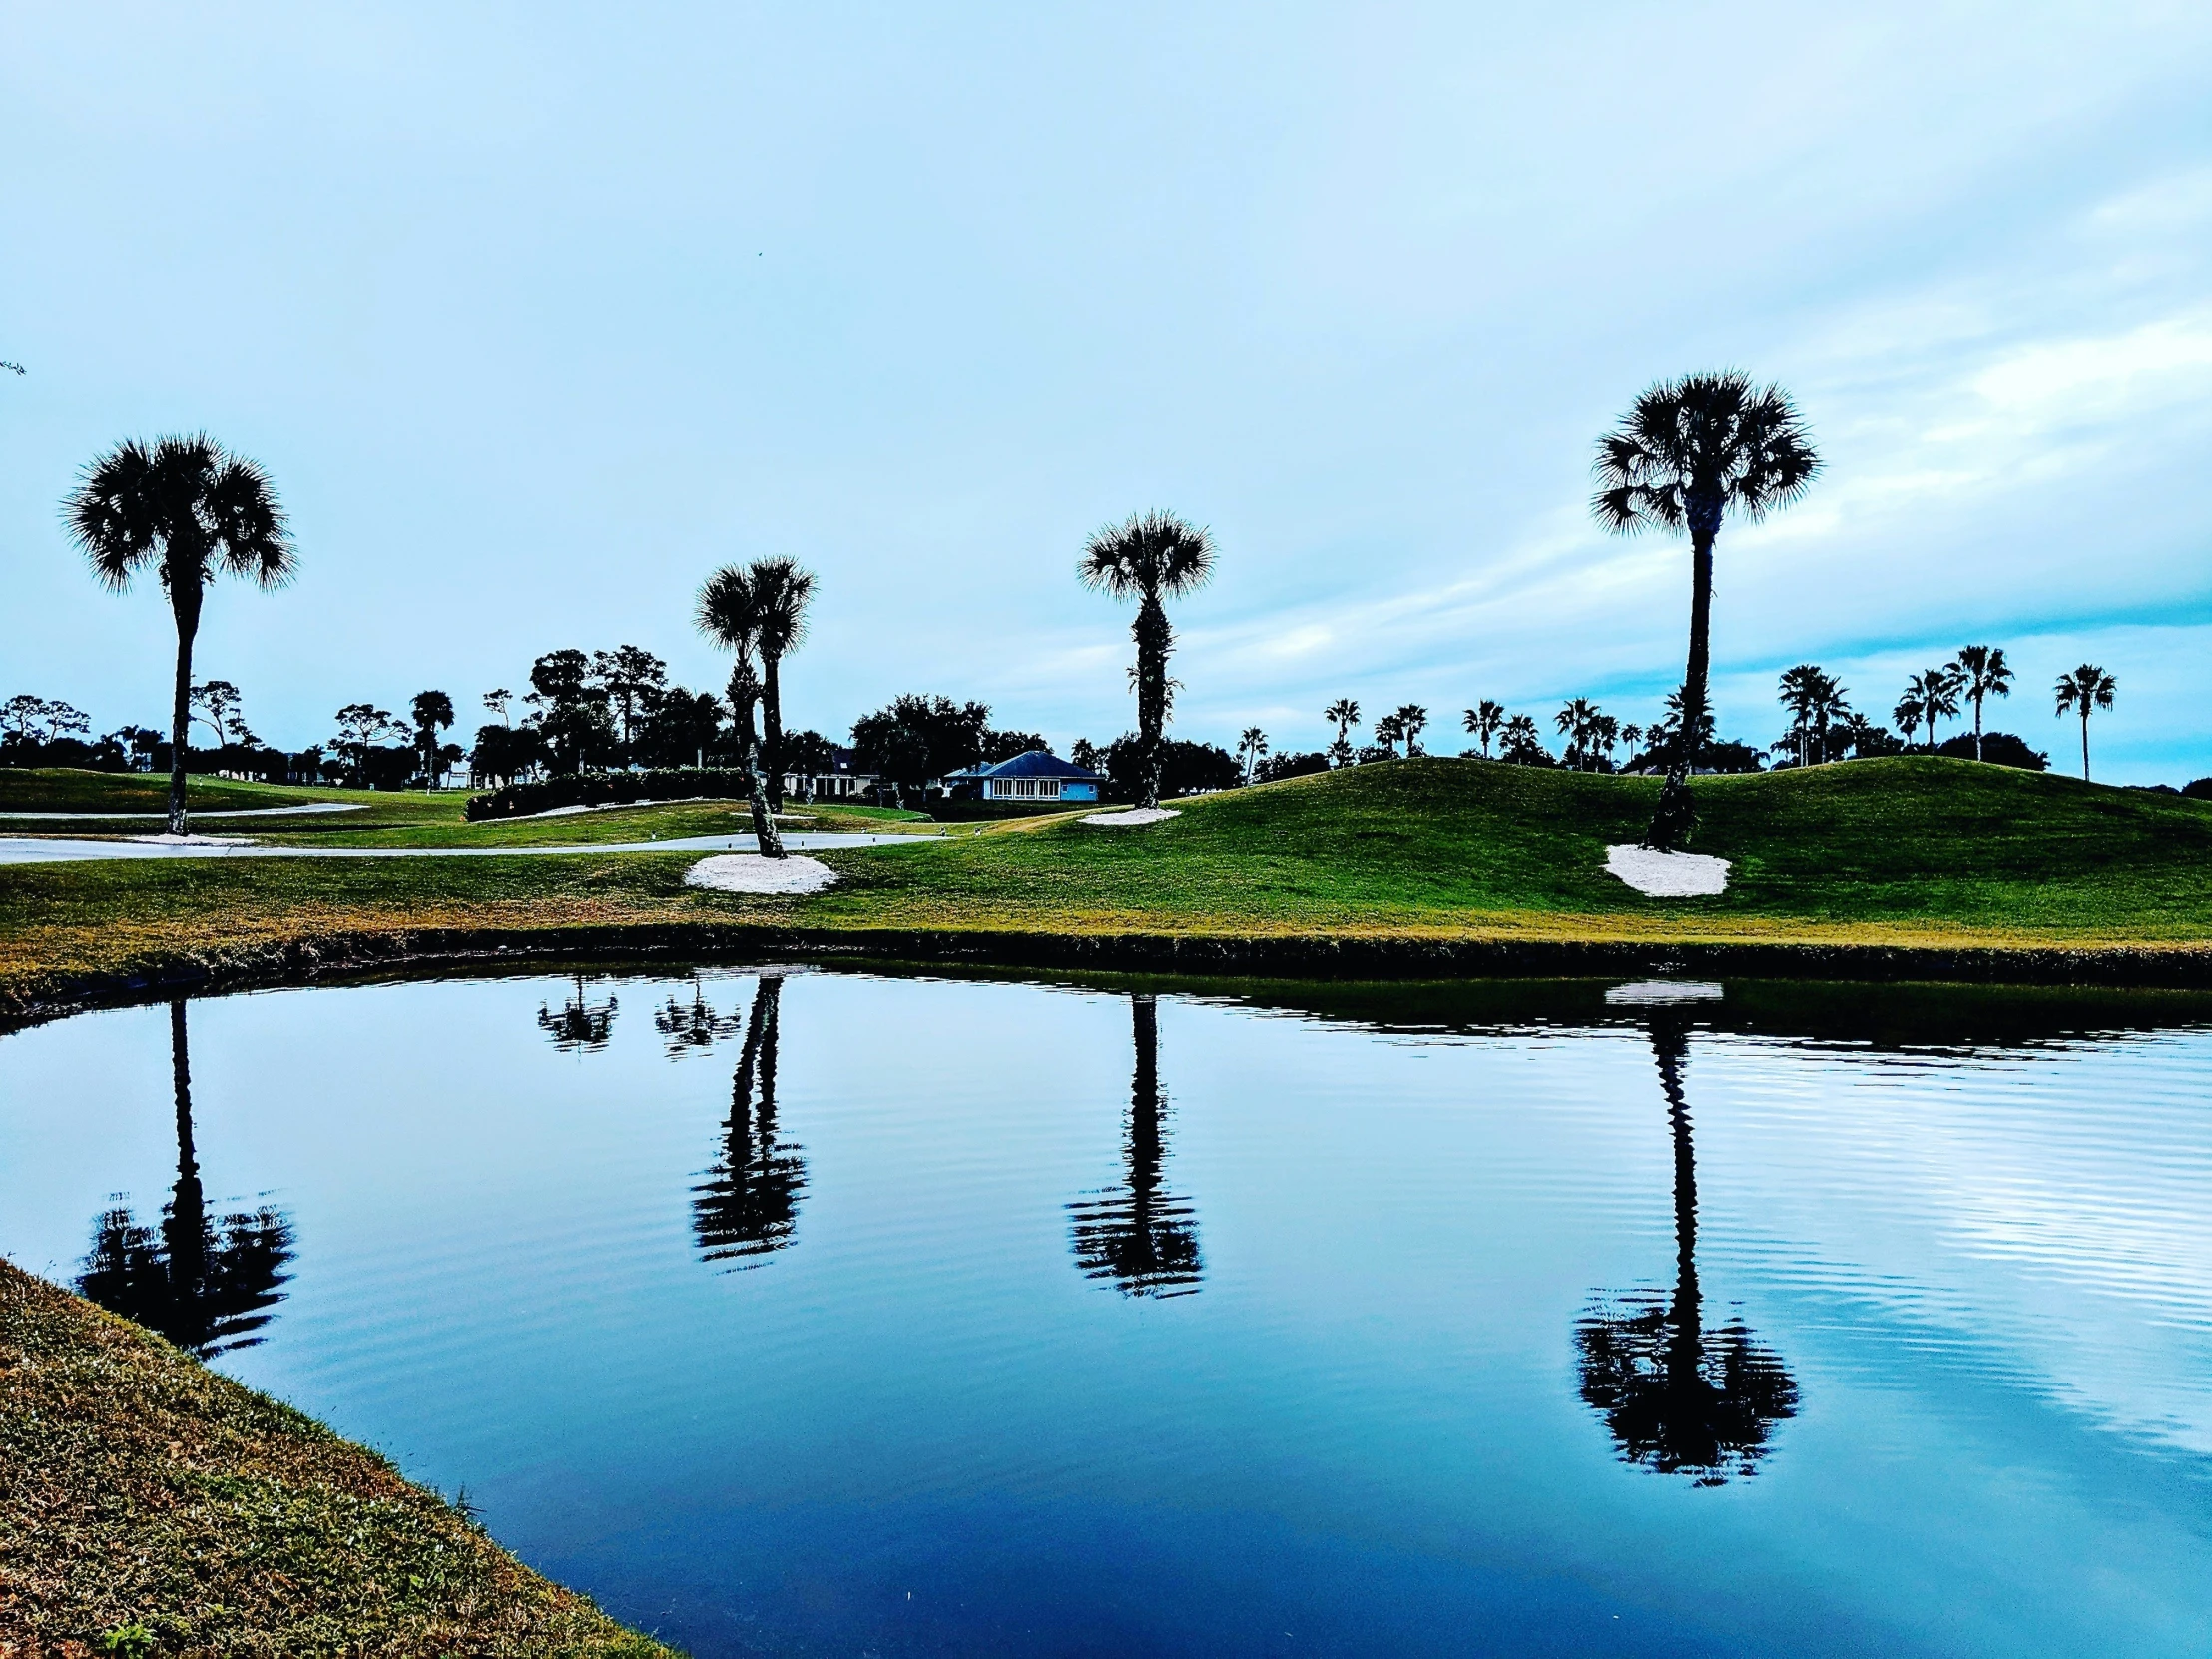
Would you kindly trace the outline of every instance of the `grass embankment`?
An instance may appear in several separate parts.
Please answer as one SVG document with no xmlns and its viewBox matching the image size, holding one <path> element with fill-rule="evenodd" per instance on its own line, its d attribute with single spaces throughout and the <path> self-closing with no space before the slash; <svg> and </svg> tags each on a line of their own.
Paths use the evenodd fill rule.
<svg viewBox="0 0 2212 1659">
<path fill-rule="evenodd" d="M 405 1655 L 564 1656 L 574 1659 L 670 1659 L 671 1649 L 617 1626 L 589 1602 L 524 1568 L 436 1495 L 407 1483 L 381 1458 L 197 1364 L 164 1341 L 0 1261 L 0 1652 L 34 1654 Z"/>
<path fill-rule="evenodd" d="M 187 810 L 202 814 L 324 806 L 328 812 L 297 812 L 282 817 L 211 818 L 193 825 L 196 833 L 246 837 L 269 844 L 334 848 L 533 847 L 621 843 L 751 833 L 750 810 L 743 801 L 705 800 L 626 806 L 470 823 L 465 819 L 466 792 L 388 792 L 264 785 L 195 777 L 188 783 Z M 168 802 L 165 778 L 58 770 L 0 772 L 0 835 L 118 838 L 154 832 Z M 811 806 L 791 803 L 780 821 L 787 832 L 973 833 L 983 825 L 938 826 L 922 813 L 826 802 Z M 10 815 L 60 813 L 80 815 L 68 823 Z"/>
<path fill-rule="evenodd" d="M 295 971 L 315 961 L 516 945 L 569 950 L 737 950 L 827 944 L 891 953 L 998 955 L 1006 959 L 1294 965 L 1332 959 L 1373 970 L 1418 959 L 1460 968 L 1560 966 L 1565 954 L 1732 951 L 1741 971 L 2060 973 L 2198 977 L 2212 972 L 2212 804 L 1949 760 L 1911 758 L 1697 783 L 1701 849 L 1733 860 L 1731 890 L 1710 900 L 1645 899 L 1603 871 L 1604 847 L 1639 835 L 1658 784 L 1440 759 L 1376 766 L 1190 801 L 1180 817 L 1139 830 L 1088 828 L 1069 818 L 1005 822 L 974 837 L 829 855 L 844 879 L 828 893 L 801 900 L 702 894 L 681 884 L 692 855 L 633 854 L 521 859 L 82 863 L 0 868 L 0 1006 L 22 1007 L 101 976 L 125 980 L 166 969 Z"/>
</svg>

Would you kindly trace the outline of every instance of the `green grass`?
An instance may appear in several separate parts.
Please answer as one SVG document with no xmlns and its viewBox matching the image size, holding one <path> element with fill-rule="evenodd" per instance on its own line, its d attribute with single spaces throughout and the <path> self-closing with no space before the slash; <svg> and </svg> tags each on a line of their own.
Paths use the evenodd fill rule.
<svg viewBox="0 0 2212 1659">
<path fill-rule="evenodd" d="M 466 1654 L 574 1659 L 675 1659 L 670 1650 L 613 1623 L 587 1600 L 527 1570 L 437 1495 L 407 1483 L 386 1461 L 296 1412 L 202 1367 L 159 1338 L 0 1262 L 0 1653 L 77 1654 L 110 1650 L 298 1658 L 317 1656 Z"/>
<path fill-rule="evenodd" d="M 741 948 L 749 929 L 908 948 L 917 932 L 992 949 L 991 936 L 1408 943 L 1874 946 L 1889 949 L 2166 951 L 2212 945 L 2212 804 L 1948 760 L 1904 758 L 1759 777 L 1700 779 L 1698 849 L 1731 859 L 1735 878 L 1723 897 L 1649 900 L 1602 871 L 1605 845 L 1639 835 L 1658 784 L 1441 759 L 1391 763 L 1185 802 L 1181 817 L 1137 830 L 1085 827 L 1073 818 L 997 821 L 971 836 L 919 836 L 913 846 L 827 854 L 844 879 L 825 894 L 798 900 L 704 894 L 681 883 L 694 855 L 639 853 L 499 859 L 105 862 L 0 868 L 0 1002 L 20 1006 L 87 978 L 292 959 L 336 941 L 447 934 L 620 947 Z M 581 820 L 609 839 L 642 839 L 630 812 L 507 823 L 501 834 L 573 836 Z M 722 808 L 689 804 L 646 811 L 668 833 Z M 355 836 L 363 842 L 434 830 L 388 821 Z"/>
</svg>

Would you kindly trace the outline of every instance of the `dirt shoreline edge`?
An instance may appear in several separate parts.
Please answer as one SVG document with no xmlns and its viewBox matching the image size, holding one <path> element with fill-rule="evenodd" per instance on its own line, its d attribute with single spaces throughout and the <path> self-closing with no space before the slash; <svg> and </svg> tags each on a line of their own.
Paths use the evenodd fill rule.
<svg viewBox="0 0 2212 1659">
<path fill-rule="evenodd" d="M 1018 968 L 1344 979 L 1576 977 L 1617 974 L 1680 974 L 1813 980 L 1900 981 L 2152 988 L 2212 988 L 2212 945 L 1977 947 L 1772 941 L 1740 942 L 1118 933 L 1083 934 L 1006 930 L 823 929 L 691 921 L 558 927 L 341 930 L 275 943 L 167 957 L 125 973 L 59 974 L 0 989 L 0 1030 L 23 1028 L 99 1007 L 131 1004 L 173 993 L 275 988 L 369 970 L 516 965 L 564 960 L 740 962 L 768 957 Z"/>
</svg>

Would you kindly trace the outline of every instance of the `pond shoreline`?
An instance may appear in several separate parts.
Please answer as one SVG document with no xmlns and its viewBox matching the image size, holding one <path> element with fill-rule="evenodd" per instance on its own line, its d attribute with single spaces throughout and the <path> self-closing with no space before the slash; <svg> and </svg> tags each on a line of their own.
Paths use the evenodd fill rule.
<svg viewBox="0 0 2212 1659">
<path fill-rule="evenodd" d="M 130 1004 L 173 994 L 299 986 L 362 971 L 535 965 L 558 961 L 742 963 L 770 958 L 1035 969 L 1079 969 L 1207 975 L 1354 979 L 1569 977 L 1672 974 L 1814 980 L 1898 981 L 2135 988 L 2212 988 L 2212 947 L 2194 944 L 2113 946 L 1953 946 L 1811 941 L 1709 941 L 1312 934 L 1092 933 L 971 929 L 814 928 L 700 920 L 537 927 L 334 929 L 272 942 L 163 955 L 134 972 L 22 975 L 31 982 L 0 985 L 0 1030 L 38 1024 L 94 1008 Z"/>
</svg>

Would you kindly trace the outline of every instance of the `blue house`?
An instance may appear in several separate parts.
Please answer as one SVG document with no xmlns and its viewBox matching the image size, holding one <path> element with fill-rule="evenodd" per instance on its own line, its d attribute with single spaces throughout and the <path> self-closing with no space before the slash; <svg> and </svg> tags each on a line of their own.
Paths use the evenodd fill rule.
<svg viewBox="0 0 2212 1659">
<path fill-rule="evenodd" d="M 964 769 L 941 780 L 948 794 L 966 795 L 972 789 L 978 799 L 989 801 L 1096 803 L 1101 799 L 1102 775 L 1041 750 L 1033 750 L 996 764 Z"/>
</svg>

